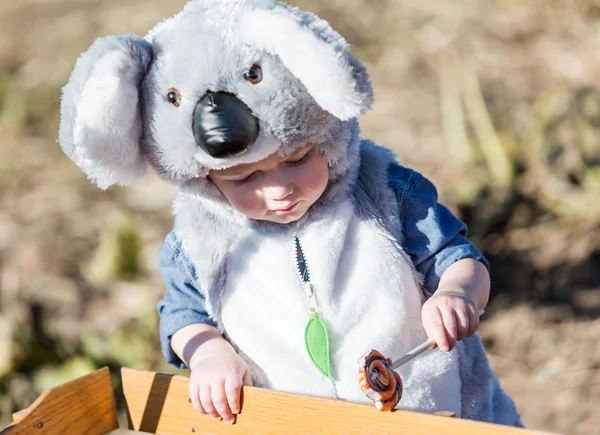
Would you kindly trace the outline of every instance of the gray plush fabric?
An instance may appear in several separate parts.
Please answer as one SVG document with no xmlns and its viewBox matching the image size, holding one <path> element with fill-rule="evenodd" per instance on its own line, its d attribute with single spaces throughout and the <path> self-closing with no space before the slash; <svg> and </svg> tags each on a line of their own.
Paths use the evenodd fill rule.
<svg viewBox="0 0 600 435">
<path fill-rule="evenodd" d="M 270 0 L 192 0 L 179 14 L 156 25 L 143 39 L 130 35 L 101 37 L 80 58 L 64 91 L 59 141 L 65 152 L 100 187 L 105 188 L 113 184 L 126 184 L 139 179 L 150 165 L 166 181 L 179 184 L 205 177 L 208 171 L 261 160 L 275 152 L 286 155 L 308 142 L 314 142 L 325 155 L 335 176 L 345 170 L 348 161 L 349 141 L 354 135 L 357 116 L 369 110 L 374 97 L 366 69 L 351 53 L 347 42 L 324 21 L 313 14 Z M 260 132 L 257 139 L 243 155 L 220 159 L 214 158 L 199 148 L 193 133 L 192 116 L 197 103 L 208 91 L 232 93 L 247 106 L 258 120 Z M 243 76 L 254 65 L 261 65 L 263 77 L 259 84 L 251 84 Z M 181 96 L 177 107 L 169 102 L 167 96 L 174 89 Z"/>
<path fill-rule="evenodd" d="M 144 77 L 153 58 L 152 45 L 134 35 L 111 36 L 97 40 L 78 60 L 67 85 L 63 88 L 61 106 L 61 120 L 59 134 L 59 141 L 65 154 L 73 160 L 88 176 L 95 183 L 104 188 L 116 183 L 126 184 L 139 180 L 146 173 L 147 167 L 141 156 L 139 146 L 142 129 L 141 115 L 137 83 Z"/>
<path fill-rule="evenodd" d="M 460 368 L 462 387 L 462 417 L 475 420 L 490 421 L 500 424 L 523 427 L 521 420 L 514 403 L 501 387 L 498 379 L 491 369 L 479 334 L 476 334 L 458 343 L 458 349 L 460 353 Z"/>
</svg>

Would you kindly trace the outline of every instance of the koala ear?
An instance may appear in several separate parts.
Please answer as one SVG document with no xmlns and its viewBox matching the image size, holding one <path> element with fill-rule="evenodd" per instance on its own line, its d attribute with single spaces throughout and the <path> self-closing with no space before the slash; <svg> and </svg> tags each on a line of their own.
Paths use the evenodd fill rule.
<svg viewBox="0 0 600 435">
<path fill-rule="evenodd" d="M 278 5 L 270 9 L 255 10 L 245 15 L 241 22 L 242 41 L 259 49 L 278 55 L 289 71 L 301 81 L 315 100 L 322 108 L 341 120 L 346 120 L 356 117 L 370 109 L 373 101 L 373 93 L 369 77 L 365 67 L 351 54 L 348 44 L 327 22 L 310 13 L 301 11 L 286 5 Z"/>
<path fill-rule="evenodd" d="M 75 162 L 91 180 L 104 189 L 114 184 L 127 184 L 138 180 L 146 173 L 147 167 L 141 154 L 140 141 L 142 130 L 140 99 L 140 85 L 152 60 L 152 47 L 148 41 L 134 35 L 104 37 L 95 41 L 88 50 L 79 57 L 67 85 L 63 87 L 61 105 L 61 117 L 59 133 L 59 142 L 65 154 Z"/>
</svg>

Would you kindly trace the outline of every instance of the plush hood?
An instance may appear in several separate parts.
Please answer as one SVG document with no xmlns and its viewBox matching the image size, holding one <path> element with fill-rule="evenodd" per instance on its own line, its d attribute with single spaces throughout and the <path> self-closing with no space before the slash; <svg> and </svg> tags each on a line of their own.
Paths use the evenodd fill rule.
<svg viewBox="0 0 600 435">
<path fill-rule="evenodd" d="M 333 197 L 349 182 L 358 163 L 359 134 L 357 117 L 369 109 L 373 98 L 371 84 L 365 68 L 351 53 L 347 42 L 324 21 L 313 14 L 271 0 L 191 0 L 180 13 L 158 24 L 143 38 L 132 35 L 109 36 L 98 39 L 79 59 L 63 92 L 59 141 L 66 154 L 100 187 L 134 182 L 142 177 L 150 165 L 166 181 L 178 184 L 185 190 L 216 199 L 218 195 L 206 180 L 207 171 L 261 160 L 276 151 L 286 156 L 308 142 L 315 143 L 330 165 L 330 185 L 325 197 Z"/>
</svg>

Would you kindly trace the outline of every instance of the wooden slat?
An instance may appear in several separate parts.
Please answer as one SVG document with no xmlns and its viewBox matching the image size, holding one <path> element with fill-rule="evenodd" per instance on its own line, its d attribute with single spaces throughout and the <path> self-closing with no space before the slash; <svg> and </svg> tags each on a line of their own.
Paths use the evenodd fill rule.
<svg viewBox="0 0 600 435">
<path fill-rule="evenodd" d="M 448 411 L 438 411 L 434 413 L 434 415 L 447 417 L 452 418 L 456 417 L 456 413 Z"/>
<path fill-rule="evenodd" d="M 431 435 L 435 434 L 454 435 L 521 435 L 542 433 L 504 426 L 406 411 L 398 411 L 391 413 L 377 412 L 373 406 L 284 393 L 244 386 L 242 410 L 235 424 L 231 426 L 199 414 L 188 402 L 189 379 L 185 377 L 146 372 L 123 368 L 121 372 L 130 423 L 130 429 L 165 435 L 186 435 L 193 434 L 216 435 L 239 434 L 273 435 L 326 434 L 330 435 L 375 434 Z"/>
<path fill-rule="evenodd" d="M 0 431 L 0 435 L 84 435 L 102 435 L 118 428 L 117 414 L 115 401 L 108 368 L 105 367 L 92 373 L 42 393 L 34 403 L 23 412 L 19 412 L 13 424 Z"/>
<path fill-rule="evenodd" d="M 28 410 L 26 409 L 24 409 L 13 413 L 13 423 L 17 423 L 18 422 L 26 415 Z"/>
</svg>

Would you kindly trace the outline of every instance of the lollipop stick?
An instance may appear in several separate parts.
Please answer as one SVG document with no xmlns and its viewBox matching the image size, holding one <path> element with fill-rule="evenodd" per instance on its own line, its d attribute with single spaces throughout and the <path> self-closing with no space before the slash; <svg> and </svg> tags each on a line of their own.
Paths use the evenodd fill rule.
<svg viewBox="0 0 600 435">
<path fill-rule="evenodd" d="M 430 348 L 435 344 L 435 340 L 428 340 L 410 351 L 405 355 L 392 363 L 390 369 L 395 370 L 404 364 L 410 361 L 414 358 Z M 484 309 L 479 309 L 479 317 L 484 313 Z"/>
</svg>

